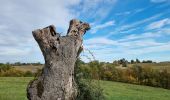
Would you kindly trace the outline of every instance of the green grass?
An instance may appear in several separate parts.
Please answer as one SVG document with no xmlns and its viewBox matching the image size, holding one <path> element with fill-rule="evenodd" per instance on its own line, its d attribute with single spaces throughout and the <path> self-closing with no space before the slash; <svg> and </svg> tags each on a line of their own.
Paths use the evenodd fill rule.
<svg viewBox="0 0 170 100">
<path fill-rule="evenodd" d="M 150 87 L 146 86 L 136 85 L 123 83 L 117 82 L 101 81 L 101 86 L 104 90 L 105 96 L 106 96 L 106 100 L 170 100 L 170 90 L 159 88 Z"/>
<path fill-rule="evenodd" d="M 0 77 L 0 100 L 27 100 L 26 95 L 26 89 L 28 82 L 32 79 L 34 78 L 26 77 Z"/>
<path fill-rule="evenodd" d="M 101 85 L 104 90 L 104 93 L 106 97 L 106 100 L 170 100 L 170 90 L 166 90 L 166 89 L 150 87 L 137 85 L 128 84 L 116 82 L 102 81 L 100 81 Z M 29 81 L 34 78 L 28 77 L 0 77 L 0 100 L 27 100 L 26 95 L 26 88 Z"/>
</svg>

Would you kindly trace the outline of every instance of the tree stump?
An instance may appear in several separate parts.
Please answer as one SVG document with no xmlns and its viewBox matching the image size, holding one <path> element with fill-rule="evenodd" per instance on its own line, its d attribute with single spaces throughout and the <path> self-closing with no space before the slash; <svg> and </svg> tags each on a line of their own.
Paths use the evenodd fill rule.
<svg viewBox="0 0 170 100">
<path fill-rule="evenodd" d="M 34 80 L 29 83 L 27 89 L 27 98 L 30 100 L 75 100 L 75 99 L 77 95 L 77 91 L 76 84 L 74 78 L 74 67 L 76 60 L 83 48 L 82 47 L 83 36 L 90 27 L 88 23 L 85 23 L 75 19 L 74 19 L 70 21 L 70 25 L 66 36 L 60 36 L 60 34 L 55 31 L 55 27 L 52 25 L 42 29 L 38 29 L 32 32 L 35 39 L 39 45 L 45 60 L 45 65 L 40 76 L 39 76 Z"/>
</svg>

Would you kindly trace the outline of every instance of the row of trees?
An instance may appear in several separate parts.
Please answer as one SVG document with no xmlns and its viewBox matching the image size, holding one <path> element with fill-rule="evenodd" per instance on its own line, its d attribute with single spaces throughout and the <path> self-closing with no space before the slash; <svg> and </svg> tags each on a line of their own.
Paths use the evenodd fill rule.
<svg viewBox="0 0 170 100">
<path fill-rule="evenodd" d="M 32 73 L 31 71 L 23 71 L 15 69 L 15 68 L 8 64 L 2 64 L 1 62 L 0 67 L 0 77 L 30 77 L 35 76 L 36 73 Z"/>
<path fill-rule="evenodd" d="M 6 65 L 4 64 L 8 65 L 17 66 L 28 65 L 32 65 L 36 66 L 39 65 L 43 65 L 43 64 L 39 62 L 33 63 L 28 63 L 16 62 L 12 63 L 6 62 L 8 63 L 0 63 L 0 65 L 4 65 L 2 64 Z"/>
<path fill-rule="evenodd" d="M 112 63 L 107 63 L 95 61 L 87 63 L 85 63 L 81 61 L 80 68 L 79 68 L 81 72 L 80 76 L 85 77 L 90 77 L 93 79 L 98 79 L 112 81 L 116 81 L 129 83 L 143 85 L 151 86 L 156 87 L 161 87 L 163 88 L 170 89 L 170 73 L 166 70 L 168 69 L 157 70 L 159 69 L 154 69 L 150 67 L 143 67 L 135 64 L 131 67 L 127 67 L 126 69 L 116 68 L 116 66 Z"/>
<path fill-rule="evenodd" d="M 122 67 L 127 67 L 127 64 L 131 64 L 144 63 L 156 63 L 151 60 L 145 60 L 141 61 L 138 59 L 129 61 L 124 58 L 121 58 L 123 59 L 113 61 L 113 64 L 116 65 L 122 65 Z"/>
<path fill-rule="evenodd" d="M 123 59 L 113 61 L 113 64 L 117 65 L 120 64 L 127 66 L 124 64 L 130 64 L 143 63 L 155 63 L 151 60 L 145 60 L 141 61 L 138 59 L 133 60 L 133 59 L 129 61 L 124 58 L 121 58 Z M 30 63 L 16 62 L 12 63 L 6 62 L 8 63 L 0 63 L 0 65 L 5 64 L 15 66 L 28 65 L 43 65 L 43 64 L 39 62 L 34 63 Z"/>
</svg>

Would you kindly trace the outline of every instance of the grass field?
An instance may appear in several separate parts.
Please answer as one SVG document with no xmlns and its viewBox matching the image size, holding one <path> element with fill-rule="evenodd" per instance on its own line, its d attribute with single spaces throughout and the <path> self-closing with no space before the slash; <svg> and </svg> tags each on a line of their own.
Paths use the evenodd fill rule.
<svg viewBox="0 0 170 100">
<path fill-rule="evenodd" d="M 105 96 L 106 96 L 106 100 L 170 100 L 170 90 L 163 89 L 161 88 L 157 88 L 145 86 L 136 85 L 123 83 L 116 82 L 102 81 L 101 80 L 101 85 L 104 90 Z"/>
<path fill-rule="evenodd" d="M 106 97 L 106 100 L 170 100 L 170 90 L 169 90 L 158 88 L 143 86 L 129 84 L 116 82 L 102 81 L 100 81 L 101 85 L 101 87 L 104 89 L 104 93 Z M 26 95 L 26 87 L 28 83 L 31 79 L 34 79 L 31 77 L 0 77 L 0 100 L 27 100 Z"/>
<path fill-rule="evenodd" d="M 26 77 L 0 77 L 0 100 L 27 100 L 26 95 L 26 87 L 28 83 L 32 78 Z"/>
<path fill-rule="evenodd" d="M 162 63 L 142 63 L 132 64 L 128 64 L 127 67 L 117 66 L 116 67 L 116 68 L 125 69 L 126 69 L 135 65 L 142 66 L 140 67 L 147 68 L 145 67 L 158 70 L 161 70 L 166 69 L 169 73 L 170 71 L 170 63 L 168 62 L 164 62 Z"/>
<path fill-rule="evenodd" d="M 155 69 L 161 70 L 162 69 L 168 69 L 166 70 L 170 72 L 170 63 L 137 63 L 139 64 L 135 64 L 138 65 L 144 67 L 149 67 Z M 130 66 L 133 66 L 134 64 L 130 64 Z"/>
</svg>

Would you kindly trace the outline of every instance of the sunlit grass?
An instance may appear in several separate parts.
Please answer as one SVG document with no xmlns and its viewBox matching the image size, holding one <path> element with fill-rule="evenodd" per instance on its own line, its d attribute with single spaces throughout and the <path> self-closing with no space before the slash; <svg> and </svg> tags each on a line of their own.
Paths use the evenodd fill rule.
<svg viewBox="0 0 170 100">
<path fill-rule="evenodd" d="M 101 87 L 104 89 L 104 95 L 106 96 L 106 100 L 170 100 L 170 90 L 160 88 L 156 88 L 152 87 L 144 86 L 129 84 L 117 82 L 101 81 L 100 82 Z M 32 77 L 0 77 L 0 100 L 27 100 L 26 95 L 26 88 L 29 81 L 33 79 Z"/>
<path fill-rule="evenodd" d="M 170 100 L 170 90 L 159 88 L 150 87 L 146 86 L 136 85 L 123 83 L 117 82 L 102 81 L 100 82 L 102 87 L 103 87 L 106 98 L 106 100 Z"/>
<path fill-rule="evenodd" d="M 26 95 L 26 89 L 28 82 L 32 79 L 34 78 L 31 77 L 0 77 L 0 100 L 27 100 Z"/>
</svg>

